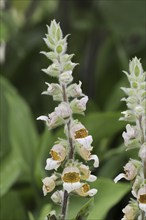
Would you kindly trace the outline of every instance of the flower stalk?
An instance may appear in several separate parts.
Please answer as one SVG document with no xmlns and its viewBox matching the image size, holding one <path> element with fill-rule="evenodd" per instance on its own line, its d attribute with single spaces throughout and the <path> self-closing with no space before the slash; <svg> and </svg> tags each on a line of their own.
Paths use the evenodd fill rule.
<svg viewBox="0 0 146 220">
<path fill-rule="evenodd" d="M 62 190 L 58 190 L 52 193 L 51 199 L 57 204 L 61 206 L 61 214 L 56 214 L 54 210 L 47 216 L 56 215 L 56 220 L 65 220 L 67 215 L 67 211 L 69 203 L 69 197 L 73 194 L 84 197 L 86 196 L 90 197 L 95 195 L 97 193 L 97 189 L 90 189 L 90 185 L 86 182 L 92 182 L 96 180 L 96 176 L 92 175 L 88 165 L 83 164 L 91 160 L 94 160 L 93 167 L 99 167 L 99 161 L 97 155 L 92 155 L 91 152 L 93 148 L 91 145 L 93 140 L 91 135 L 89 135 L 87 130 L 82 123 L 74 119 L 74 114 L 80 114 L 84 115 L 84 111 L 86 110 L 86 104 L 89 98 L 82 93 L 81 84 L 72 83 L 73 79 L 72 73 L 74 68 L 77 64 L 72 62 L 71 60 L 73 56 L 66 53 L 67 47 L 67 35 L 63 39 L 63 34 L 59 24 L 54 19 L 48 27 L 47 25 L 48 32 L 44 40 L 51 51 L 49 52 L 40 52 L 53 62 L 48 68 L 43 70 L 46 74 L 57 79 L 57 83 L 51 83 L 46 82 L 48 89 L 41 94 L 52 95 L 54 101 L 58 101 L 59 105 L 55 107 L 54 111 L 46 116 L 41 116 L 36 119 L 45 121 L 48 128 L 50 130 L 62 125 L 64 126 L 64 132 L 66 136 L 66 139 L 59 138 L 51 149 L 50 152 L 51 157 L 47 158 L 45 169 L 52 172 L 51 176 L 46 177 L 42 180 L 43 184 L 43 192 L 45 196 L 49 193 L 55 190 L 58 185 L 62 185 Z M 80 161 L 76 159 L 76 154 L 80 156 Z"/>
<path fill-rule="evenodd" d="M 125 172 L 118 175 L 114 180 L 116 182 L 123 178 L 132 182 L 132 188 L 131 192 L 135 199 L 132 199 L 127 206 L 123 210 L 124 216 L 121 220 L 129 220 L 127 219 L 134 220 L 136 219 L 141 220 L 146 220 L 146 72 L 144 72 L 140 60 L 135 57 L 130 61 L 129 66 L 129 72 L 131 73 L 124 72 L 126 75 L 130 84 L 130 88 L 121 88 L 125 93 L 127 97 L 122 99 L 122 101 L 126 101 L 127 110 L 121 113 L 124 115 L 120 119 L 125 121 L 129 121 L 131 123 L 126 125 L 126 132 L 123 132 L 122 137 L 123 135 L 126 150 L 130 150 L 136 148 L 138 151 L 138 155 L 139 159 L 133 160 L 135 159 L 130 159 L 128 163 L 124 167 Z"/>
</svg>

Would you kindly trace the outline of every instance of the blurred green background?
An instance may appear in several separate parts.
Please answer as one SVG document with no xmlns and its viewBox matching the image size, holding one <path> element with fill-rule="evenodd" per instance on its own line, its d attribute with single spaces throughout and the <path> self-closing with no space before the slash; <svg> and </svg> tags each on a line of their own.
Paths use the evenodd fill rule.
<svg viewBox="0 0 146 220">
<path fill-rule="evenodd" d="M 1 125 L 0 129 L 1 139 L 1 183 L 0 187 L 1 203 L 1 220 L 43 220 L 45 215 L 53 208 L 49 195 L 44 197 L 42 193 L 42 186 L 41 179 L 50 174 L 44 172 L 45 161 L 49 154 L 49 150 L 58 136 L 62 135 L 62 128 L 52 131 L 48 131 L 42 122 L 35 121 L 38 116 L 52 112 L 57 103 L 53 102 L 50 96 L 41 96 L 41 92 L 46 89 L 44 82 L 51 82 L 53 80 L 40 71 L 51 63 L 38 52 L 48 50 L 42 39 L 47 31 L 46 26 L 53 19 L 60 23 L 64 35 L 70 33 L 68 45 L 68 53 L 75 53 L 73 61 L 80 64 L 75 68 L 74 75 L 74 81 L 78 82 L 79 80 L 83 82 L 83 92 L 89 96 L 90 100 L 87 106 L 86 116 L 78 117 L 87 127 L 94 140 L 94 152 L 99 156 L 100 162 L 100 167 L 92 172 L 98 176 L 97 182 L 92 185 L 99 190 L 95 198 L 94 205 L 92 205 L 92 201 L 87 198 L 74 197 L 71 199 L 68 219 L 72 219 L 80 220 L 76 215 L 84 204 L 93 206 L 89 215 L 88 220 L 120 220 L 123 215 L 121 210 L 125 207 L 128 202 L 130 195 L 130 184 L 125 181 L 114 185 L 113 179 L 122 169 L 129 157 L 136 158 L 137 151 L 125 152 L 122 139 L 121 134 L 125 128 L 125 122 L 119 122 L 120 112 L 126 108 L 124 104 L 120 100 L 124 95 L 120 89 L 121 86 L 127 86 L 127 80 L 121 70 L 128 70 L 128 64 L 130 59 L 135 56 L 141 59 L 144 69 L 146 64 L 146 2 L 142 0 L 126 0 L 122 1 L 116 0 L 103 1 L 93 0 L 9 0 L 5 1 L 1 0 L 1 35 L 0 39 L 1 83 Z"/>
</svg>

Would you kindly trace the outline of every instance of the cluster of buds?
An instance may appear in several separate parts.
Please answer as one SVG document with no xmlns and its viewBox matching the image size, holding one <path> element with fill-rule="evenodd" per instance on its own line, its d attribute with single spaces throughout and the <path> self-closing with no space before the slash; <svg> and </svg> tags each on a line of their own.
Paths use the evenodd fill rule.
<svg viewBox="0 0 146 220">
<path fill-rule="evenodd" d="M 96 176 L 92 175 L 87 162 L 93 159 L 93 165 L 95 168 L 99 166 L 99 161 L 97 155 L 93 155 L 91 152 L 93 147 L 91 145 L 93 141 L 92 137 L 82 123 L 73 119 L 73 114 L 80 114 L 84 115 L 84 111 L 86 110 L 86 104 L 89 98 L 82 93 L 81 82 L 70 84 L 73 80 L 72 71 L 77 64 L 71 61 L 73 55 L 69 55 L 66 53 L 67 47 L 67 36 L 63 38 L 62 31 L 59 24 L 54 19 L 48 27 L 47 25 L 48 32 L 44 41 L 51 50 L 50 52 L 40 52 L 53 62 L 47 69 L 42 69 L 45 73 L 57 79 L 57 83 L 45 83 L 49 87 L 42 93 L 44 94 L 53 96 L 53 100 L 60 102 L 54 111 L 47 116 L 41 116 L 36 119 L 45 121 L 49 130 L 64 124 L 64 132 L 66 136 L 66 139 L 59 139 L 54 144 L 50 151 L 50 157 L 46 161 L 45 169 L 52 172 L 51 176 L 47 177 L 42 180 L 43 184 L 43 192 L 45 196 L 47 193 L 52 192 L 51 199 L 57 204 L 61 205 L 62 207 L 61 219 L 65 219 L 67 204 L 67 200 L 70 194 L 76 194 L 80 196 L 93 196 L 97 193 L 97 189 L 90 189 L 89 181 L 90 182 L 96 181 Z M 62 189 L 54 192 L 57 185 L 62 185 Z M 79 155 L 80 161 L 75 158 L 77 153 Z"/>
<path fill-rule="evenodd" d="M 131 192 L 135 198 L 123 209 L 124 216 L 122 220 L 136 220 L 134 219 L 142 220 L 146 219 L 146 80 L 146 74 L 143 70 L 140 60 L 135 57 L 130 61 L 129 68 L 129 74 L 124 71 L 128 79 L 130 84 L 130 88 L 122 88 L 122 89 L 128 97 L 121 100 L 126 102 L 128 110 L 122 112 L 123 116 L 119 119 L 127 121 L 131 123 L 126 125 L 126 131 L 122 135 L 124 140 L 126 151 L 134 148 L 138 148 L 138 154 L 139 160 L 130 159 L 128 163 L 124 167 L 125 172 L 118 175 L 114 180 L 116 182 L 123 178 L 132 182 L 132 188 Z"/>
</svg>

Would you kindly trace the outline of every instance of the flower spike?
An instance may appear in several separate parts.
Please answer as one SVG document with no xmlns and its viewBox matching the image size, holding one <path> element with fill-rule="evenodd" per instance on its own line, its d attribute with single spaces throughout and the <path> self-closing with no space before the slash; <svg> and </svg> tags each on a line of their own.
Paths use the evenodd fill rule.
<svg viewBox="0 0 146 220">
<path fill-rule="evenodd" d="M 82 82 L 77 83 L 73 83 L 73 70 L 77 64 L 72 62 L 73 53 L 72 55 L 67 54 L 67 39 L 68 35 L 64 37 L 59 22 L 58 24 L 54 19 L 49 26 L 47 24 L 47 33 L 44 40 L 50 51 L 48 52 L 41 51 L 42 54 L 52 61 L 52 65 L 41 70 L 47 74 L 47 75 L 53 77 L 57 82 L 50 83 L 46 82 L 47 88 L 42 94 L 52 96 L 53 100 L 59 102 L 58 106 L 54 110 L 54 111 L 46 116 L 42 115 L 36 119 L 45 121 L 49 130 L 54 129 L 62 125 L 64 126 L 64 132 L 66 136 L 66 140 L 57 138 L 59 139 L 50 150 L 50 156 L 47 158 L 46 163 L 45 170 L 51 172 L 56 172 L 51 176 L 43 179 L 43 192 L 45 196 L 59 186 L 60 186 L 59 190 L 57 189 L 51 196 L 52 201 L 62 206 L 61 214 L 57 217 L 54 218 L 58 219 L 65 220 L 69 197 L 73 194 L 80 196 L 93 196 L 97 193 L 97 189 L 90 189 L 90 185 L 85 182 L 92 182 L 96 181 L 97 177 L 90 173 L 92 173 L 88 166 L 84 164 L 83 159 L 86 163 L 91 160 L 94 160 L 93 166 L 98 168 L 99 164 L 98 156 L 91 153 L 93 148 L 91 145 L 93 141 L 92 136 L 88 132 L 84 125 L 81 124 L 78 120 L 74 120 L 74 114 L 79 114 L 84 115 L 84 111 L 86 110 L 86 105 L 88 101 L 88 97 L 84 95 L 81 88 Z M 76 160 L 76 156 L 75 152 L 77 152 L 80 156 L 81 161 Z M 60 189 L 62 185 L 62 189 Z"/>
</svg>

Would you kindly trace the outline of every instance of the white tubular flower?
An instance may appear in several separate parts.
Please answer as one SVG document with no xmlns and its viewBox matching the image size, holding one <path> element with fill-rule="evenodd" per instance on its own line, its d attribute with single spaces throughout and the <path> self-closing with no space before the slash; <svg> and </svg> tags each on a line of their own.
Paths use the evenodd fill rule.
<svg viewBox="0 0 146 220">
<path fill-rule="evenodd" d="M 46 194 L 54 190 L 56 183 L 55 185 L 56 176 L 54 175 L 50 176 L 52 177 L 47 177 L 42 180 L 43 184 L 42 190 L 43 189 L 44 196 L 48 195 Z"/>
<path fill-rule="evenodd" d="M 48 125 L 49 129 L 52 129 L 57 127 L 58 126 L 63 124 L 64 122 L 63 118 L 59 117 L 57 113 L 55 112 L 53 112 L 48 115 L 49 117 L 49 121 Z"/>
<path fill-rule="evenodd" d="M 86 149 L 88 150 L 92 150 L 92 148 L 91 144 L 93 141 L 93 139 L 91 135 L 85 136 L 86 134 L 86 133 L 85 129 L 82 129 L 78 131 L 77 130 L 75 134 L 76 143 L 80 146 L 82 146 Z M 79 136 L 79 132 L 82 136 L 84 136 L 86 137 L 80 138 L 76 138 L 77 137 Z"/>
<path fill-rule="evenodd" d="M 83 92 L 82 94 L 82 90 L 81 87 L 82 83 L 83 82 L 79 81 L 79 84 L 75 84 L 77 83 L 70 85 L 67 89 L 68 98 L 69 97 L 74 97 L 72 98 L 77 97 L 84 96 Z"/>
<path fill-rule="evenodd" d="M 97 192 L 97 189 L 90 189 L 90 186 L 86 183 L 84 183 L 80 188 L 75 190 L 75 192 L 79 195 L 83 197 L 90 196 L 90 197 L 94 196 Z"/>
<path fill-rule="evenodd" d="M 83 164 L 82 163 L 79 167 L 81 178 L 82 180 L 86 180 L 87 181 L 92 182 L 96 181 L 97 177 L 93 175 L 91 175 L 91 170 L 90 172 L 89 167 Z"/>
<path fill-rule="evenodd" d="M 72 166 L 70 167 L 66 167 L 63 171 L 62 177 L 63 185 L 64 189 L 67 190 L 68 194 L 69 193 L 74 190 L 79 188 L 83 185 L 80 182 L 80 172 L 78 168 L 76 167 L 72 167 Z"/>
<path fill-rule="evenodd" d="M 63 191 L 62 190 L 58 190 L 52 194 L 51 198 L 53 201 L 55 203 L 59 205 L 62 205 L 63 199 Z"/>
<path fill-rule="evenodd" d="M 91 150 L 87 150 L 87 149 L 81 146 L 82 147 L 78 147 L 78 151 L 80 155 L 83 159 L 87 161 L 94 160 L 94 163 L 93 165 L 96 169 L 99 165 L 99 160 L 97 156 L 98 155 L 91 155 Z"/>
<path fill-rule="evenodd" d="M 72 71 L 68 71 L 61 73 L 59 76 L 59 80 L 61 84 L 67 84 L 71 83 L 73 79 L 72 75 Z"/>
<path fill-rule="evenodd" d="M 132 160 L 128 162 L 124 167 L 125 174 L 123 173 L 119 174 L 114 180 L 115 183 L 117 183 L 120 179 L 124 178 L 128 180 L 132 180 L 136 177 L 137 173 L 137 170 L 138 168 L 135 163 L 136 161 L 134 160 Z M 139 164 L 138 162 L 137 166 Z"/>
<path fill-rule="evenodd" d="M 46 170 L 50 170 L 54 169 L 57 170 L 59 166 L 60 166 L 62 161 L 65 159 L 66 155 L 66 150 L 62 145 L 58 144 L 54 145 L 50 152 L 50 153 L 52 157 L 53 158 L 48 158 L 46 162 L 47 163 L 45 168 Z"/>
<path fill-rule="evenodd" d="M 88 136 L 88 132 L 83 124 L 77 120 L 75 120 L 71 122 L 70 129 L 71 127 L 70 132 L 71 136 L 74 141 L 76 138 L 80 138 L 83 137 L 81 138 Z M 65 126 L 65 133 L 67 133 L 67 129 Z"/>
<path fill-rule="evenodd" d="M 55 109 L 55 111 L 49 114 L 47 118 L 47 116 L 41 116 L 36 119 L 38 120 L 42 120 L 46 121 L 46 123 L 50 130 L 51 129 L 58 127 L 56 126 L 62 125 L 65 121 L 65 120 L 69 118 L 71 114 L 71 110 L 69 104 L 64 102 L 60 103 Z"/>
<path fill-rule="evenodd" d="M 73 113 L 78 114 L 84 114 L 84 112 L 86 109 L 86 104 L 88 100 L 88 97 L 86 96 L 80 99 L 80 100 L 76 98 L 71 101 L 70 105 L 73 112 Z"/>
<path fill-rule="evenodd" d="M 49 158 L 46 160 L 46 164 L 45 169 L 48 170 L 53 170 L 53 169 L 57 170 L 61 163 L 59 161 L 55 160 L 51 159 L 53 158 Z"/>
<path fill-rule="evenodd" d="M 136 137 L 136 133 L 134 128 L 129 124 L 126 125 L 126 131 L 128 132 L 123 132 L 122 136 L 123 136 L 125 143 L 126 147 L 129 143 L 129 140 L 135 138 Z"/>
<path fill-rule="evenodd" d="M 144 186 L 140 188 L 138 192 L 138 196 L 139 208 L 143 211 L 145 212 L 145 217 L 146 215 L 146 184 L 144 184 Z"/>
<path fill-rule="evenodd" d="M 63 97 L 62 99 L 62 89 L 60 85 L 56 83 L 50 83 L 52 84 L 46 83 L 48 86 L 48 87 L 47 91 L 42 92 L 42 94 L 49 95 L 53 96 L 53 100 L 58 101 L 62 101 Z"/>
<path fill-rule="evenodd" d="M 135 207 L 132 207 L 129 203 L 122 211 L 124 214 L 124 218 L 123 216 L 122 220 L 135 220 L 136 214 L 137 211 L 133 208 Z"/>
</svg>

